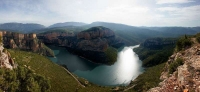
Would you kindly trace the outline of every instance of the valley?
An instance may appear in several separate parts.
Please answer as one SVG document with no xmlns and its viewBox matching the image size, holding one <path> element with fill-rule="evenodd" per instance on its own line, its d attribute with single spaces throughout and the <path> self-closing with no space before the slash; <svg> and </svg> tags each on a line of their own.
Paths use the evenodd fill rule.
<svg viewBox="0 0 200 92">
<path fill-rule="evenodd" d="M 131 91 L 129 92 L 147 91 L 151 88 L 158 86 L 159 82 L 161 82 L 160 76 L 163 76 L 163 68 L 166 64 L 169 58 L 175 51 L 179 45 L 178 43 L 186 42 L 188 41 L 178 39 L 182 35 L 189 37 L 194 34 L 198 32 L 195 28 L 182 28 L 174 27 L 170 28 L 152 27 L 147 28 L 145 27 L 137 27 L 129 26 L 121 24 L 98 22 L 90 24 L 80 24 L 75 25 L 73 21 L 74 26 L 69 24 L 65 26 L 54 27 L 48 28 L 44 28 L 37 30 L 30 31 L 30 34 L 19 33 L 15 33 L 19 31 L 11 31 L 3 29 L 1 32 L 2 39 L 5 47 L 8 48 L 15 62 L 20 66 L 34 67 L 30 69 L 34 71 L 34 72 L 46 77 L 50 82 L 51 88 L 48 90 L 55 91 L 60 91 L 62 92 L 66 90 L 75 91 L 84 91 L 88 90 L 99 91 Z M 164 30 L 174 30 L 178 33 L 172 35 L 169 31 Z M 178 47 L 181 48 L 185 48 L 188 46 Z M 57 78 L 55 75 L 62 76 Z M 136 44 L 140 44 L 141 45 L 133 46 Z M 161 90 L 159 89 L 150 89 L 153 90 Z M 126 32 L 121 31 L 125 30 Z M 180 30 L 185 30 L 183 31 L 179 31 Z M 60 24 L 56 24 L 55 26 Z M 94 27 L 90 26 L 93 25 Z M 44 70 L 46 71 L 39 71 Z"/>
</svg>

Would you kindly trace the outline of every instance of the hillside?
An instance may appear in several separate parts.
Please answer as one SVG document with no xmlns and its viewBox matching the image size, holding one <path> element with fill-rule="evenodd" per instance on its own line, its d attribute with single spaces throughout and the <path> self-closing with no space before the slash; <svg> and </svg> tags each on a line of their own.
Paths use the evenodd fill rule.
<svg viewBox="0 0 200 92">
<path fill-rule="evenodd" d="M 185 37 L 179 39 L 179 41 L 177 42 L 176 51 L 173 55 L 171 55 L 166 64 L 161 74 L 160 80 L 164 80 L 158 84 L 160 85 L 156 87 L 149 90 L 149 92 L 160 91 L 158 92 L 162 91 L 167 90 L 171 92 L 174 91 L 182 91 L 189 92 L 187 91 L 194 92 L 199 92 L 200 90 L 200 82 L 199 84 L 200 78 L 199 79 L 200 73 L 200 56 L 199 58 L 200 52 L 200 39 L 199 41 L 200 36 L 198 33 L 197 35 L 190 37 L 185 36 Z M 180 44 L 179 42 L 180 40 L 181 42 Z M 182 49 L 179 49 L 180 48 Z"/>
<path fill-rule="evenodd" d="M 93 23 L 80 26 L 71 26 L 59 27 L 53 28 L 53 29 L 60 29 L 70 31 L 75 33 L 76 34 L 81 31 L 88 29 L 92 27 L 98 26 L 102 26 L 108 28 L 112 30 L 116 33 L 116 37 L 118 37 L 124 41 L 126 45 L 134 45 L 139 44 L 149 38 L 156 37 L 178 37 L 185 34 L 192 35 L 193 35 L 200 31 L 198 31 L 199 27 L 139 27 L 122 24 L 117 23 L 101 22 L 93 22 Z M 35 30 L 36 34 L 38 32 L 45 32 L 60 31 L 58 30 L 53 30 L 52 31 L 52 28 L 47 28 L 48 29 L 44 29 L 36 31 Z"/>
<path fill-rule="evenodd" d="M 172 55 L 174 50 L 177 39 L 173 38 L 150 38 L 146 40 L 142 43 L 141 43 L 139 48 L 134 49 L 134 50 L 138 55 L 141 61 L 142 60 L 143 62 L 143 66 L 146 67 L 150 67 L 163 63 L 167 61 L 169 56 Z"/>
<path fill-rule="evenodd" d="M 163 66 L 164 68 L 164 63 L 167 62 L 169 56 L 173 54 L 173 51 L 175 47 L 175 41 L 178 39 L 170 38 L 150 38 L 141 43 L 139 47 L 134 49 L 135 52 L 143 62 L 142 63 L 143 67 L 145 67 L 145 71 L 141 74 L 127 86 L 121 88 L 125 91 L 132 92 L 145 92 L 151 88 L 157 86 L 160 81 L 160 76 L 162 72 Z"/>
<path fill-rule="evenodd" d="M 8 50 L 14 59 L 18 64 L 20 66 L 26 66 L 30 68 L 30 69 L 36 73 L 49 79 L 49 82 L 51 87 L 50 92 L 62 92 L 71 91 L 69 92 L 79 91 L 83 92 L 88 91 L 92 91 L 90 92 L 96 91 L 94 92 L 102 91 L 106 92 L 111 90 L 111 88 L 109 87 L 102 87 L 92 84 L 85 80 L 81 78 L 75 77 L 86 87 L 81 86 L 74 78 L 75 75 L 72 76 L 66 69 L 61 66 L 58 65 L 54 63 L 45 57 L 42 56 L 35 53 L 27 52 L 25 51 L 13 50 L 10 49 Z"/>
<path fill-rule="evenodd" d="M 118 23 L 100 22 L 94 22 L 90 24 L 87 24 L 79 22 L 66 22 L 62 23 L 57 23 L 50 26 L 46 28 L 43 26 L 39 24 L 29 23 L 30 24 L 14 23 L 10 23 L 0 24 L 2 25 L 2 29 L 0 25 L 0 29 L 7 30 L 15 32 L 26 33 L 31 33 L 58 32 L 70 32 L 76 34 L 81 31 L 88 29 L 92 27 L 98 26 L 102 26 L 108 28 L 112 30 L 116 33 L 116 37 L 123 39 L 126 45 L 131 46 L 129 45 L 134 45 L 139 44 L 149 38 L 156 37 L 178 37 L 185 34 L 192 35 L 197 34 L 195 33 L 199 32 L 199 27 L 139 27 L 122 24 Z"/>
</svg>

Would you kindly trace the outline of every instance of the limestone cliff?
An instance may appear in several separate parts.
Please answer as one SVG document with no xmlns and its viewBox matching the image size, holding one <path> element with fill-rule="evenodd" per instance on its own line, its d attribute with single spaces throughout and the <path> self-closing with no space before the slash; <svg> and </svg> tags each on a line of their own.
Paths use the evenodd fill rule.
<svg viewBox="0 0 200 92">
<path fill-rule="evenodd" d="M 200 92 L 200 45 L 196 40 L 195 38 L 191 38 L 191 40 L 193 43 L 193 45 L 191 47 L 187 48 L 184 50 L 177 52 L 176 52 L 171 56 L 166 64 L 162 73 L 160 79 L 164 81 L 160 82 L 158 87 L 153 88 L 148 91 L 151 92 L 188 92 Z M 173 69 L 173 63 L 175 63 L 178 59 L 182 59 L 182 65 L 178 66 L 172 73 L 170 75 L 171 69 Z"/>
<path fill-rule="evenodd" d="M 115 49 L 111 49 L 113 46 L 118 45 L 120 45 L 117 43 L 124 43 L 118 39 L 116 39 L 115 34 L 113 31 L 107 28 L 103 27 L 94 27 L 89 29 L 78 33 L 76 37 L 76 42 L 71 45 L 73 46 L 68 46 L 68 50 L 73 53 L 77 54 L 86 58 L 94 62 L 98 63 L 111 64 L 116 61 L 117 55 L 117 51 Z M 110 52 L 107 51 L 114 51 L 110 54 L 113 54 L 111 55 L 109 55 L 104 52 L 106 52 L 110 53 Z M 110 56 L 114 56 L 113 57 L 112 59 L 108 59 L 111 57 Z M 113 59 L 114 58 L 116 59 Z"/>
<path fill-rule="evenodd" d="M 8 51 L 4 49 L 2 42 L 0 42 L 0 68 L 7 68 L 12 70 L 13 68 L 17 67 L 15 63 L 14 62 L 14 61 L 11 57 L 10 53 L 8 52 L 6 52 Z M 1 39 L 1 38 L 0 37 L 0 39 Z"/>
<path fill-rule="evenodd" d="M 23 34 L 11 32 L 2 31 L 4 32 L 0 32 L 3 37 L 3 42 L 5 47 L 15 49 L 19 49 L 24 50 L 31 51 L 44 55 L 50 56 L 54 56 L 54 54 L 52 50 L 45 46 L 42 42 L 37 39 L 36 34 Z"/>
<path fill-rule="evenodd" d="M 54 45 L 66 47 L 69 52 L 70 50 L 70 52 L 78 55 L 88 59 L 94 62 L 99 63 L 107 63 L 111 60 L 107 58 L 107 54 L 104 53 L 110 51 L 115 51 L 112 53 L 117 53 L 116 49 L 111 49 L 113 47 L 119 47 L 123 45 L 123 41 L 115 36 L 115 33 L 111 30 L 107 28 L 99 26 L 100 27 L 93 27 L 83 31 L 76 34 L 75 34 L 72 32 L 49 32 L 38 34 L 37 37 L 46 44 L 52 44 Z M 114 61 L 117 59 L 112 59 L 112 62 Z M 108 49 L 110 46 L 110 50 L 108 50 Z M 116 54 L 113 55 L 115 57 Z M 113 56 L 112 55 L 108 55 L 111 56 Z"/>
</svg>

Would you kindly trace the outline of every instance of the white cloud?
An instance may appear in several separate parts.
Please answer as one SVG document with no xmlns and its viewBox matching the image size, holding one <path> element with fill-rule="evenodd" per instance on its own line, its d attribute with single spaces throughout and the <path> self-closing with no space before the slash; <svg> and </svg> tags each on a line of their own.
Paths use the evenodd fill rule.
<svg viewBox="0 0 200 92">
<path fill-rule="evenodd" d="M 198 17 L 200 13 L 200 5 L 195 5 L 197 6 L 181 7 L 166 7 L 158 8 L 157 10 L 161 12 L 162 15 L 163 13 L 162 21 L 167 24 L 173 26 L 177 25 L 178 26 L 191 26 L 196 25 L 196 26 L 200 25 L 200 22 L 197 21 L 200 21 L 200 17 Z"/>
<path fill-rule="evenodd" d="M 193 2 L 190 0 L 153 0 L 144 1 L 140 0 L 75 0 L 37 0 L 32 1 L 28 0 L 15 0 L 17 1 L 9 0 L 3 0 L 6 2 L 0 2 L 0 17 L 1 23 L 10 22 L 24 22 L 22 23 L 29 22 L 40 23 L 46 26 L 59 22 L 64 22 L 73 21 L 90 23 L 96 21 L 113 22 L 126 24 L 136 26 L 170 26 L 168 25 L 174 26 L 179 25 L 188 26 L 186 25 L 193 26 L 199 26 L 199 22 L 195 22 L 200 18 L 196 16 L 198 16 L 200 7 L 198 5 L 194 6 L 187 7 L 177 6 L 170 7 L 162 4 L 167 3 L 182 3 Z M 176 20 L 182 22 L 171 22 Z M 7 3 L 7 8 L 3 7 Z"/>
<path fill-rule="evenodd" d="M 163 7 L 156 9 L 163 12 L 169 11 L 167 12 L 173 12 L 179 10 L 179 8 L 175 7 Z"/>
<path fill-rule="evenodd" d="M 155 0 L 157 1 L 156 4 L 166 4 L 179 3 L 185 3 L 194 2 L 194 0 Z"/>
</svg>

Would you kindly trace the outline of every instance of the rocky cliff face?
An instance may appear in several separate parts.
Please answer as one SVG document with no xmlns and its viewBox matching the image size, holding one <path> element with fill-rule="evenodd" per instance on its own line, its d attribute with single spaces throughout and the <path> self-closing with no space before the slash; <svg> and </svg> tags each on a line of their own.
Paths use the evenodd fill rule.
<svg viewBox="0 0 200 92">
<path fill-rule="evenodd" d="M 2 42 L 0 42 L 0 68 L 7 68 L 12 70 L 14 68 L 18 66 L 14 63 L 14 61 L 11 57 L 10 53 L 8 52 L 6 52 L 8 51 L 4 49 Z M 0 39 L 1 39 L 1 38 L 0 37 Z"/>
<path fill-rule="evenodd" d="M 80 39 L 86 39 L 87 40 L 99 38 L 106 38 L 115 36 L 115 33 L 111 30 L 107 28 L 103 27 L 99 26 L 101 27 L 94 27 L 87 30 L 81 32 L 77 34 L 77 38 Z"/>
<path fill-rule="evenodd" d="M 44 43 L 49 44 L 55 44 L 55 43 L 59 45 L 65 45 L 64 40 L 66 39 L 64 38 L 73 37 L 75 36 L 73 32 L 58 32 L 54 31 L 56 32 L 49 32 L 38 34 L 37 35 L 38 39 L 42 40 Z"/>
<path fill-rule="evenodd" d="M 176 43 L 176 39 L 170 38 L 166 39 L 168 38 L 149 38 L 151 39 L 147 39 L 143 42 L 145 43 L 140 44 L 143 46 L 149 48 L 162 48 L 163 46 L 172 45 Z"/>
<path fill-rule="evenodd" d="M 87 30 L 81 32 L 77 34 L 76 38 L 77 38 L 76 42 L 69 47 L 67 47 L 71 50 L 68 50 L 74 53 L 87 58 L 88 59 L 97 63 L 101 63 L 108 64 L 110 62 L 116 62 L 112 60 L 116 60 L 117 59 L 109 60 L 107 54 L 104 52 L 108 51 L 108 47 L 111 47 L 119 45 L 119 43 L 121 43 L 120 46 L 123 42 L 118 39 L 116 39 L 115 34 L 113 31 L 107 28 L 103 27 L 94 27 Z M 113 52 L 113 55 L 117 55 L 117 52 Z"/>
<path fill-rule="evenodd" d="M 192 38 L 193 43 L 192 47 L 189 48 L 185 50 L 178 52 L 174 53 L 169 59 L 165 66 L 164 70 L 161 75 L 160 79 L 164 81 L 160 82 L 158 87 L 153 88 L 148 91 L 151 92 L 182 92 L 180 91 L 189 92 L 200 92 L 200 44 L 196 42 L 195 38 Z M 169 74 L 170 65 L 178 59 L 179 58 L 181 58 L 183 61 L 183 65 L 181 65 L 178 67 L 176 69 L 172 74 Z"/>
<path fill-rule="evenodd" d="M 123 41 L 115 37 L 115 33 L 111 30 L 107 28 L 103 27 L 94 27 L 87 30 L 80 32 L 77 34 L 76 34 L 69 32 L 50 32 L 39 34 L 38 33 L 38 38 L 47 44 L 52 44 L 60 46 L 66 47 L 70 52 L 86 58 L 92 61 L 99 63 L 106 63 L 110 61 L 106 58 L 106 56 L 105 52 L 107 51 L 108 47 L 119 47 L 123 45 Z"/>
<path fill-rule="evenodd" d="M 37 39 L 36 34 L 23 34 L 11 32 L 2 31 L 4 32 L 1 32 L 1 34 L 3 37 L 3 42 L 5 47 L 15 49 L 19 49 L 24 50 L 31 51 L 41 54 L 49 56 L 54 56 L 53 51 L 52 51 L 47 47 L 40 41 Z"/>
</svg>

